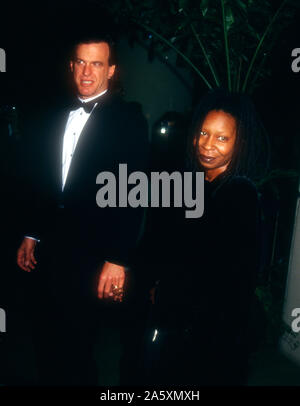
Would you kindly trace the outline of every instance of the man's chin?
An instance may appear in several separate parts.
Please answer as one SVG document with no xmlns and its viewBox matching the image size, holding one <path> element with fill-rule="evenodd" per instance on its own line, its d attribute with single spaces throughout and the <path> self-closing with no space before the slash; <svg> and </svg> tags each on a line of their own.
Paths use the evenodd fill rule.
<svg viewBox="0 0 300 406">
<path fill-rule="evenodd" d="M 84 99 L 85 98 L 89 98 L 94 96 L 95 95 L 95 91 L 91 89 L 82 89 L 82 88 L 78 90 L 78 94 L 80 98 Z"/>
</svg>

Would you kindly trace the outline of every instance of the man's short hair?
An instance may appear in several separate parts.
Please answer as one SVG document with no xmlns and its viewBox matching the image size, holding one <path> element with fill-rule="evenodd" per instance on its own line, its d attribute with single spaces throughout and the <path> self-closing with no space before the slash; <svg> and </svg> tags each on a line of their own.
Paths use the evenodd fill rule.
<svg viewBox="0 0 300 406">
<path fill-rule="evenodd" d="M 87 30 L 84 34 L 80 34 L 77 36 L 72 38 L 71 44 L 68 60 L 75 60 L 77 47 L 82 44 L 101 43 L 107 43 L 109 47 L 109 55 L 108 62 L 110 66 L 117 65 L 116 44 L 115 40 L 110 34 L 101 32 Z M 114 74 L 109 81 L 109 90 L 115 93 L 123 94 L 123 88 L 120 79 L 119 75 L 119 71 L 120 70 L 116 69 Z"/>
<path fill-rule="evenodd" d="M 76 50 L 78 46 L 83 44 L 100 43 L 107 43 L 109 47 L 109 57 L 108 61 L 110 66 L 115 65 L 117 64 L 116 53 L 116 47 L 115 42 L 112 37 L 108 34 L 101 34 L 97 33 L 95 34 L 89 34 L 83 35 L 77 38 L 73 42 L 72 50 L 71 55 L 71 59 L 74 60 L 76 55 Z"/>
</svg>

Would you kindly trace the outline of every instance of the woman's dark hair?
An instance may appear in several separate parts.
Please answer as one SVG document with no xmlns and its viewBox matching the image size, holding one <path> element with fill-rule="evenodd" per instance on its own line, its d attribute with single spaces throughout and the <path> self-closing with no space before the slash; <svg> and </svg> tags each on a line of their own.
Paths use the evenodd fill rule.
<svg viewBox="0 0 300 406">
<path fill-rule="evenodd" d="M 260 178 L 264 175 L 268 168 L 269 162 L 269 144 L 266 132 L 256 112 L 254 105 L 248 96 L 244 94 L 235 93 L 231 93 L 225 90 L 219 89 L 211 91 L 202 98 L 195 111 L 191 126 L 188 144 L 188 165 L 190 169 L 196 171 L 202 168 L 199 161 L 198 142 L 202 125 L 208 113 L 213 110 L 222 111 L 231 115 L 236 119 L 236 138 L 233 155 L 228 167 L 224 173 L 225 176 L 232 175 L 246 176 L 255 180 Z"/>
</svg>

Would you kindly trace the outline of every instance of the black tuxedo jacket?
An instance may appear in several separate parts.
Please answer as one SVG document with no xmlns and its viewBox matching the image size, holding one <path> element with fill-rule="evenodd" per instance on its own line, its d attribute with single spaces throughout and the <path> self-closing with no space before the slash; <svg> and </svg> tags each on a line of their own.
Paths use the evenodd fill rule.
<svg viewBox="0 0 300 406">
<path fill-rule="evenodd" d="M 84 258 L 84 264 L 87 258 L 97 263 L 106 260 L 115 263 L 127 265 L 129 261 L 141 232 L 144 211 L 140 208 L 101 208 L 96 205 L 96 194 L 101 186 L 96 184 L 96 176 L 103 171 L 113 172 L 118 180 L 119 164 L 126 163 L 129 171 L 147 171 L 148 153 L 147 122 L 135 104 L 126 103 L 121 98 L 108 92 L 102 97 L 86 123 L 79 138 L 69 170 L 64 189 L 62 192 L 62 158 L 63 138 L 70 109 L 62 109 L 59 113 L 50 114 L 30 132 L 34 139 L 28 143 L 25 155 L 30 158 L 27 164 L 28 172 L 27 181 L 30 198 L 26 206 L 24 234 L 39 238 L 43 247 L 51 253 L 55 252 L 59 261 L 63 257 L 78 263 Z"/>
</svg>

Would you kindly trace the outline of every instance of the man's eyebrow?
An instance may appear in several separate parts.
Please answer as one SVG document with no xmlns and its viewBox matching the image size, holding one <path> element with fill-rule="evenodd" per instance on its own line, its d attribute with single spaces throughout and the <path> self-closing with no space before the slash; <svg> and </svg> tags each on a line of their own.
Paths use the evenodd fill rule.
<svg viewBox="0 0 300 406">
<path fill-rule="evenodd" d="M 103 64 L 103 61 L 97 60 L 93 61 L 90 61 L 90 63 L 99 63 Z M 76 61 L 89 62 L 87 61 L 86 61 L 78 57 L 76 57 L 75 59 Z"/>
</svg>

